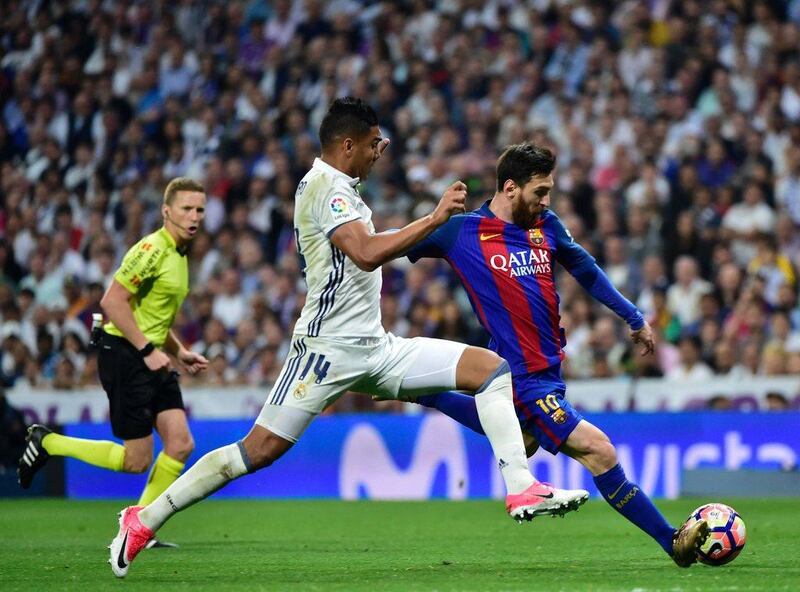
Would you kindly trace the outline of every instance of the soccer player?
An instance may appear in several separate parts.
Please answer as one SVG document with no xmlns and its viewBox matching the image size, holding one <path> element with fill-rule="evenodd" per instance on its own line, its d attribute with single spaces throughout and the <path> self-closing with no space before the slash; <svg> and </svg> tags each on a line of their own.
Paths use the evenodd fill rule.
<svg viewBox="0 0 800 592">
<path fill-rule="evenodd" d="M 696 551 L 708 535 L 708 525 L 701 521 L 688 528 L 676 529 L 668 523 L 644 492 L 627 478 L 617 459 L 615 448 L 605 433 L 581 417 L 565 398 L 566 387 L 560 369 L 565 339 L 560 324 L 555 278 L 556 260 L 592 295 L 628 323 L 634 343 L 641 344 L 643 356 L 654 352 L 654 336 L 639 310 L 614 288 L 604 273 L 585 249 L 576 243 L 557 216 L 549 209 L 555 157 L 549 149 L 528 144 L 508 146 L 497 162 L 497 189 L 495 195 L 476 211 L 454 217 L 407 253 L 412 263 L 423 257 L 445 258 L 458 275 L 481 322 L 491 337 L 490 347 L 510 363 L 513 380 L 515 409 L 531 456 L 540 445 L 553 455 L 562 450 L 590 470 L 598 489 L 613 508 L 656 540 L 679 566 L 687 567 L 696 561 Z M 417 398 L 417 402 L 438 409 L 480 433 L 472 399 L 454 391 Z"/>
<path fill-rule="evenodd" d="M 308 287 L 307 301 L 294 328 L 291 352 L 252 429 L 243 440 L 208 453 L 147 507 L 127 507 L 120 515 L 120 531 L 111 544 L 110 563 L 116 576 L 125 577 L 131 562 L 169 517 L 215 492 L 232 480 L 270 465 L 291 448 L 314 418 L 347 390 L 357 390 L 389 398 L 409 398 L 455 388 L 473 392 L 480 423 L 490 441 L 507 488 L 506 509 L 510 516 L 521 521 L 539 513 L 565 513 L 586 501 L 589 492 L 557 490 L 536 481 L 528 468 L 521 431 L 513 408 L 510 376 L 507 362 L 491 351 L 448 341 L 423 338 L 403 339 L 384 332 L 380 312 L 381 264 L 399 256 L 464 209 L 466 193 L 464 183 L 456 182 L 445 191 L 434 211 L 395 232 L 375 233 L 371 211 L 361 198 L 357 187 L 390 142 L 382 137 L 374 111 L 360 99 L 346 98 L 334 100 L 318 131 L 323 152 L 299 184 L 295 197 L 294 227 L 297 246 Z"/>
<path fill-rule="evenodd" d="M 203 186 L 189 178 L 175 178 L 166 186 L 162 208 L 164 226 L 141 239 L 126 254 L 101 302 L 108 320 L 99 340 L 98 369 L 101 382 L 109 400 L 112 433 L 124 443 L 74 438 L 53 433 L 43 425 L 33 425 L 28 430 L 28 445 L 19 461 L 18 478 L 20 485 L 27 490 L 36 472 L 45 465 L 50 456 L 66 456 L 114 471 L 142 473 L 153 465 L 138 504 L 148 504 L 166 489 L 181 473 L 194 445 L 188 425 L 176 372 L 170 370 L 170 359 L 166 352 L 175 356 L 181 366 L 192 375 L 207 368 L 208 361 L 201 355 L 186 349 L 171 329 L 176 314 L 189 291 L 187 253 L 189 245 L 200 229 L 204 217 L 206 198 Z M 163 442 L 163 449 L 153 464 L 153 428 L 157 431 Z"/>
</svg>

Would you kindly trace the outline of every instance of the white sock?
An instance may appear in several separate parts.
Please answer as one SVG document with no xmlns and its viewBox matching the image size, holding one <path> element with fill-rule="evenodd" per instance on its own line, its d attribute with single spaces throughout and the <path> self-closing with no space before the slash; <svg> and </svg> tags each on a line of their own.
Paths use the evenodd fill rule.
<svg viewBox="0 0 800 592">
<path fill-rule="evenodd" d="M 241 443 L 235 443 L 209 452 L 172 484 L 151 503 L 140 511 L 139 518 L 142 523 L 155 532 L 174 514 L 207 497 L 221 488 L 226 484 L 248 472 L 244 451 Z"/>
<path fill-rule="evenodd" d="M 495 456 L 498 460 L 500 471 L 509 494 L 519 494 L 535 482 L 528 465 L 519 421 L 514 409 L 511 376 L 510 372 L 506 372 L 496 377 L 480 392 L 475 395 L 476 406 L 481 424 L 491 444 Z"/>
</svg>

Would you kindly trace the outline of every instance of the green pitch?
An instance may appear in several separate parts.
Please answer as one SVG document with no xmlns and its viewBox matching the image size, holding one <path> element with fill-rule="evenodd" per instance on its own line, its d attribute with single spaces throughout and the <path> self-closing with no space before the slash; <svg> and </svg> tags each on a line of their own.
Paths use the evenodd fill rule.
<svg viewBox="0 0 800 592">
<path fill-rule="evenodd" d="M 731 565 L 718 568 L 696 565 L 686 570 L 675 567 L 661 548 L 598 500 L 563 519 L 541 518 L 519 526 L 504 514 L 501 502 L 435 502 L 419 503 L 308 501 L 292 502 L 210 501 L 177 515 L 160 533 L 163 539 L 180 543 L 180 550 L 145 550 L 134 563 L 126 580 L 117 582 L 106 563 L 106 546 L 117 531 L 116 513 L 121 503 L 50 500 L 0 501 L 0 588 L 3 592 L 45 590 L 207 591 L 236 590 L 446 591 L 619 590 L 653 591 L 800 590 L 800 499 L 766 500 L 726 500 L 743 515 L 748 529 L 747 547 Z M 669 519 L 678 522 L 702 500 L 659 503 Z"/>
</svg>

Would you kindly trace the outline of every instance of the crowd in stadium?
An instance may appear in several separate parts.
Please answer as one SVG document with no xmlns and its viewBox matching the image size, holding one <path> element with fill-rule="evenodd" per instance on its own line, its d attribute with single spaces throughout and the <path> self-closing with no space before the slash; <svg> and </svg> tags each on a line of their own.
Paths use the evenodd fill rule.
<svg viewBox="0 0 800 592">
<path fill-rule="evenodd" d="M 126 249 L 160 224 L 162 191 L 170 178 L 185 175 L 203 182 L 208 197 L 205 233 L 196 239 L 189 254 L 192 290 L 175 325 L 184 341 L 212 361 L 200 384 L 271 385 L 283 362 L 291 329 L 304 301 L 304 287 L 295 250 L 292 219 L 294 191 L 318 152 L 317 128 L 333 97 L 351 95 L 369 100 L 391 145 L 361 188 L 379 230 L 395 228 L 431 211 L 444 189 L 457 178 L 467 183 L 473 209 L 495 192 L 494 163 L 504 145 L 530 140 L 553 147 L 559 156 L 553 209 L 658 332 L 658 355 L 638 357 L 622 322 L 588 296 L 566 272 L 560 271 L 562 321 L 568 340 L 565 370 L 568 379 L 628 375 L 694 379 L 800 373 L 800 312 L 797 275 L 800 252 L 800 1 L 687 0 L 681 1 L 458 0 L 389 2 L 342 0 L 192 2 L 85 0 L 8 1 L 0 5 L 0 266 L 1 370 L 4 384 L 69 389 L 98 382 L 95 359 L 87 349 L 91 317 Z M 386 329 L 403 336 L 425 335 L 481 344 L 486 342 L 462 290 L 443 262 L 400 260 L 384 268 L 383 318 Z"/>
</svg>

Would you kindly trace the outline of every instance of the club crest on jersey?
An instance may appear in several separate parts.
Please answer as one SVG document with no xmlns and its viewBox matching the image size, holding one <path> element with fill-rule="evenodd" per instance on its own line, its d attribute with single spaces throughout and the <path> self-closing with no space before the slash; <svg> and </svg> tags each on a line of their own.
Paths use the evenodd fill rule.
<svg viewBox="0 0 800 592">
<path fill-rule="evenodd" d="M 541 230 L 536 228 L 529 230 L 529 239 L 532 244 L 536 246 L 541 246 L 544 242 L 544 237 Z"/>
<path fill-rule="evenodd" d="M 489 259 L 489 263 L 492 268 L 505 273 L 510 277 L 515 277 L 545 274 L 551 273 L 551 255 L 549 250 L 540 248 L 530 248 L 530 249 L 514 251 L 507 254 L 498 254 L 492 255 Z"/>
</svg>

